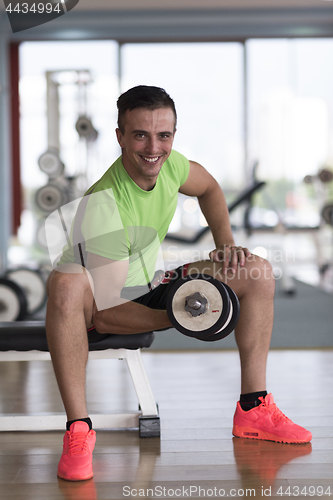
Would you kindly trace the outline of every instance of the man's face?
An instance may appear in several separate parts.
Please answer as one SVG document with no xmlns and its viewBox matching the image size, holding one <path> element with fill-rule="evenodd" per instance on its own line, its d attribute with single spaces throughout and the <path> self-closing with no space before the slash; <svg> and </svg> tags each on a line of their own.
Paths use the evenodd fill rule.
<svg viewBox="0 0 333 500">
<path fill-rule="evenodd" d="M 138 186 L 145 190 L 149 190 L 153 188 L 163 164 L 167 159 L 171 153 L 175 131 L 175 119 L 174 114 L 171 108 L 162 108 L 154 110 L 150 110 L 145 108 L 137 108 L 131 111 L 127 110 L 124 116 L 124 134 L 118 129 L 116 129 L 118 141 L 122 149 L 122 159 L 124 167 L 130 176 Z"/>
</svg>

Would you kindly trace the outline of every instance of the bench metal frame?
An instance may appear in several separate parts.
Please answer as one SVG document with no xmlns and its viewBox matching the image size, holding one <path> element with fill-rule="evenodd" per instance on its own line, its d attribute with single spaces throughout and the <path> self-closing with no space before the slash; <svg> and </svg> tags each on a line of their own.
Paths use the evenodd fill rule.
<svg viewBox="0 0 333 500">
<path fill-rule="evenodd" d="M 160 437 L 160 426 L 158 410 L 143 363 L 140 349 L 108 349 L 99 351 L 89 351 L 89 359 L 125 359 L 131 376 L 138 399 L 140 411 L 135 413 L 94 414 L 90 415 L 95 429 L 116 429 L 135 428 L 139 427 L 140 437 Z M 66 414 L 47 414 L 37 415 L 15 414 L 0 414 L 0 431 L 33 431 L 62 430 L 65 428 L 66 418 Z M 39 351 L 2 351 L 0 354 L 0 362 L 23 361 L 50 360 L 50 353 Z"/>
</svg>

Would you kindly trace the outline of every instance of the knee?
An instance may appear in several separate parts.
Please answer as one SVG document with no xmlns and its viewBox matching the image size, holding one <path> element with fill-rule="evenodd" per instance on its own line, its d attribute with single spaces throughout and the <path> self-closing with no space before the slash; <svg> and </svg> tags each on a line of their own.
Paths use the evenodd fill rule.
<svg viewBox="0 0 333 500">
<path fill-rule="evenodd" d="M 247 278 L 248 284 L 252 290 L 258 290 L 263 294 L 268 297 L 274 296 L 275 288 L 275 279 L 272 267 L 270 263 L 266 260 L 258 256 L 254 255 L 250 257 L 247 262 L 245 268 L 247 272 Z"/>
<path fill-rule="evenodd" d="M 87 274 L 82 272 L 82 267 L 81 270 L 77 270 L 77 272 L 64 272 L 55 270 L 50 274 L 47 285 L 48 301 L 48 307 L 51 307 L 62 310 L 64 312 L 68 311 L 69 313 L 73 312 L 73 307 L 77 307 L 81 303 L 83 303 L 87 294 L 92 294 L 90 283 L 90 281 Z"/>
</svg>

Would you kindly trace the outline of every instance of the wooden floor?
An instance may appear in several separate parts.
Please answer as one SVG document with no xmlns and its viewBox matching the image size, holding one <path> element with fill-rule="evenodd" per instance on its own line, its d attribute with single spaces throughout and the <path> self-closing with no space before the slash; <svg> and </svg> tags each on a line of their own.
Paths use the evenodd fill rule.
<svg viewBox="0 0 333 500">
<path fill-rule="evenodd" d="M 286 498 L 292 496 L 329 499 L 329 492 L 333 497 L 333 350 L 292 350 L 288 351 L 270 351 L 268 371 L 268 387 L 282 411 L 295 421 L 313 432 L 313 443 L 304 445 L 290 445 L 234 438 L 231 433 L 233 412 L 239 395 L 239 364 L 237 352 L 194 352 L 180 353 L 144 352 L 143 358 L 160 411 L 162 432 L 161 439 L 139 439 L 137 430 L 119 431 L 98 431 L 94 458 L 94 479 L 83 483 L 71 483 L 57 479 L 56 472 L 62 446 L 62 432 L 36 432 L 0 433 L 0 500 L 91 500 L 135 498 L 216 498 L 227 497 Z M 0 363 L 0 413 L 63 411 L 49 361 Z M 124 360 L 90 361 L 88 372 L 88 399 L 91 412 L 137 410 L 137 401 Z"/>
</svg>

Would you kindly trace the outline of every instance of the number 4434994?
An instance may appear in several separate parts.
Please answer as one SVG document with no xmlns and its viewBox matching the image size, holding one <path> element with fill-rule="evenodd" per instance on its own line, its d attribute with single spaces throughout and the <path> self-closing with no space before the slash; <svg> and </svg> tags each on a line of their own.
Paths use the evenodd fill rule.
<svg viewBox="0 0 333 500">
<path fill-rule="evenodd" d="M 311 496 L 309 497 L 318 496 L 316 497 L 325 496 L 332 496 L 333 492 L 331 492 L 331 486 L 326 487 L 320 486 L 305 486 L 302 488 L 298 486 L 290 486 L 284 489 L 282 486 L 277 489 L 276 495 L 283 496 Z"/>
<path fill-rule="evenodd" d="M 34 3 L 29 6 L 27 2 L 22 3 L 18 2 L 13 8 L 10 2 L 6 8 L 6 12 L 11 13 L 23 13 L 21 14 L 30 13 L 45 13 L 49 14 L 53 12 L 59 13 L 63 13 L 62 7 L 61 9 L 60 3 L 53 4 L 49 2 L 45 4 L 40 2 L 38 3 Z"/>
</svg>

